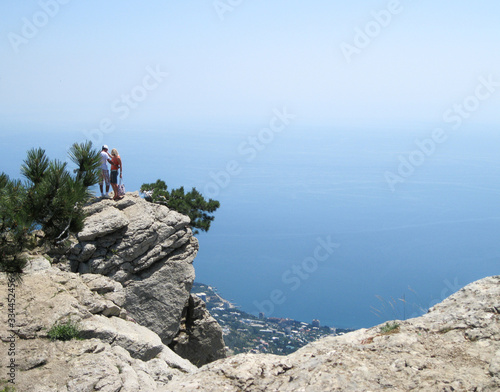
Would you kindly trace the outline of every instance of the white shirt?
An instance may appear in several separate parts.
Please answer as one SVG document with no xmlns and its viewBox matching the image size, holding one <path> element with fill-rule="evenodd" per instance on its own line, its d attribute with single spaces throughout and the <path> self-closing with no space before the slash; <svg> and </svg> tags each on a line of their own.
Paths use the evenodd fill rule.
<svg viewBox="0 0 500 392">
<path fill-rule="evenodd" d="M 108 153 L 104 151 L 101 151 L 101 169 L 104 170 L 108 170 L 107 161 L 109 158 Z"/>
</svg>

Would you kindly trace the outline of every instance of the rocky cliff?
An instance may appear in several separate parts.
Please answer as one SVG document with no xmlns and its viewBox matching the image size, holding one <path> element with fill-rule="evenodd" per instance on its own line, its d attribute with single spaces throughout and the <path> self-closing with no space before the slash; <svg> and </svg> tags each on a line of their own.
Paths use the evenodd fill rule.
<svg viewBox="0 0 500 392">
<path fill-rule="evenodd" d="M 127 311 L 122 307 L 126 294 L 122 284 L 101 275 L 89 274 L 81 275 L 52 268 L 46 259 L 41 256 L 31 261 L 32 270 L 25 275 L 22 284 L 9 291 L 7 279 L 3 276 L 0 280 L 0 291 L 16 301 L 1 301 L 2 320 L 0 324 L 0 337 L 3 343 L 0 365 L 3 370 L 1 380 L 12 379 L 16 391 L 31 392 L 110 391 L 142 391 L 147 392 L 161 390 L 175 373 L 192 372 L 196 367 L 187 360 L 180 357 L 164 344 L 157 334 L 127 317 Z M 78 326 L 82 340 L 53 341 L 48 338 L 50 329 L 57 324 Z M 8 371 L 13 359 L 15 368 L 13 373 Z"/>
<path fill-rule="evenodd" d="M 11 359 L 16 360 L 18 391 L 155 391 L 167 382 L 175 373 L 193 371 L 196 367 L 226 356 L 221 328 L 208 312 L 203 302 L 190 294 L 195 275 L 192 264 L 198 249 L 198 244 L 189 227 L 189 218 L 163 206 L 147 202 L 134 193 L 117 202 L 106 199 L 97 199 L 85 207 L 87 216 L 83 230 L 62 249 L 51 251 L 53 266 L 49 263 L 47 255 L 32 257 L 22 284 L 15 286 L 4 277 L 0 282 L 0 290 L 9 296 L 7 301 L 0 303 L 3 319 L 0 329 L 0 337 L 7 351 L 12 346 L 13 358 L 6 355 L 1 358 L 0 363 L 7 369 Z M 50 330 L 55 325 L 79 329 L 82 340 L 67 341 L 49 341 Z"/>
<path fill-rule="evenodd" d="M 224 344 L 220 327 L 200 303 L 194 313 L 190 292 L 195 276 L 194 268 L 192 264 L 198 250 L 198 244 L 189 227 L 189 218 L 164 206 L 148 202 L 139 197 L 138 193 L 129 193 L 121 200 L 117 202 L 110 200 L 98 200 L 86 207 L 87 218 L 84 229 L 79 233 L 68 255 L 62 257 L 69 262 L 71 272 L 98 274 L 109 277 L 123 286 L 123 301 L 121 305 L 133 320 L 157 333 L 164 344 L 169 345 L 197 365 L 202 365 L 225 356 Z M 195 328 L 185 329 L 186 324 Z M 194 319 L 189 319 L 190 315 L 195 315 Z"/>
<path fill-rule="evenodd" d="M 118 202 L 110 200 L 100 200 L 86 207 L 87 218 L 84 229 L 78 235 L 78 240 L 71 249 L 69 258 L 72 272 L 100 274 L 109 277 L 123 285 L 125 296 L 123 305 L 134 320 L 156 332 L 166 344 L 170 343 L 179 330 L 182 312 L 188 301 L 191 287 L 194 280 L 194 269 L 192 264 L 198 249 L 198 244 L 188 227 L 189 218 L 165 207 L 144 201 L 137 195 L 130 194 Z"/>
<path fill-rule="evenodd" d="M 86 207 L 89 214 L 83 231 L 61 254 L 55 255 L 59 262 L 53 265 L 42 255 L 32 258 L 22 284 L 17 286 L 0 276 L 1 310 L 0 337 L 2 343 L 0 391 L 8 379 L 13 377 L 17 392 L 48 392 L 217 391 L 409 391 L 500 391 L 500 276 L 486 278 L 469 285 L 434 307 L 423 317 L 397 322 L 390 331 L 382 330 L 380 326 L 356 331 L 339 337 L 328 337 L 311 344 L 288 356 L 242 354 L 225 359 L 221 328 L 207 312 L 202 301 L 189 293 L 194 277 L 193 262 L 198 246 L 190 231 L 187 218 L 165 207 L 146 202 L 137 195 L 130 194 L 118 203 L 103 199 Z M 49 339 L 53 325 L 73 325 L 79 329 L 82 340 L 59 341 Z"/>
<path fill-rule="evenodd" d="M 342 336 L 324 338 L 285 357 L 260 354 L 242 354 L 213 362 L 198 368 L 165 345 L 157 334 L 131 320 L 122 306 L 126 290 L 120 283 L 98 274 L 76 274 L 51 267 L 46 258 L 38 257 L 31 262 L 31 270 L 24 278 L 24 283 L 10 293 L 6 277 L 0 278 L 0 290 L 6 294 L 1 303 L 0 337 L 3 343 L 0 365 L 4 371 L 3 380 L 9 378 L 9 366 L 13 357 L 16 368 L 14 376 L 16 391 L 31 392 L 70 392 L 93 391 L 109 392 L 258 391 L 300 391 L 305 392 L 338 391 L 366 392 L 371 391 L 462 391 L 491 392 L 500 390 L 500 276 L 486 278 L 469 285 L 436 306 L 422 317 L 398 322 L 399 326 L 389 331 L 382 331 L 380 326 L 356 331 Z M 69 321 L 80 328 L 83 340 L 51 341 L 48 337 L 52 325 Z M 10 310 L 7 293 L 15 294 L 15 319 L 8 317 Z M 182 328 L 183 333 L 190 328 L 185 313 Z M 186 311 L 196 313 L 197 306 L 192 298 L 193 309 Z M 175 338 L 183 340 L 182 332 Z M 190 323 L 197 324 L 195 315 Z"/>
<path fill-rule="evenodd" d="M 399 326 L 384 333 L 380 327 L 360 330 L 338 337 L 328 337 L 308 345 L 296 352 L 285 357 L 269 355 L 255 355 L 243 354 L 214 362 L 188 374 L 174 376 L 165 389 L 172 392 L 213 391 L 283 392 L 290 391 L 312 392 L 329 391 L 361 392 L 376 391 L 411 391 L 434 392 L 469 391 L 496 392 L 500 390 L 500 276 L 494 276 L 472 283 L 431 309 L 429 313 L 419 318 L 398 322 Z"/>
</svg>

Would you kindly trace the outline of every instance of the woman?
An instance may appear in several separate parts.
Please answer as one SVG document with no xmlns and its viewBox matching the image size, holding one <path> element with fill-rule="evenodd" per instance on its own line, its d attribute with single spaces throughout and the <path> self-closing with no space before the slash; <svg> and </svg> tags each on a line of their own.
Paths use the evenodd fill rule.
<svg viewBox="0 0 500 392">
<path fill-rule="evenodd" d="M 122 162 L 117 150 L 113 148 L 111 152 L 112 157 L 109 161 L 111 165 L 111 171 L 110 182 L 114 192 L 113 200 L 118 200 L 122 198 L 118 194 L 118 170 L 120 170 L 120 178 L 122 178 Z"/>
</svg>

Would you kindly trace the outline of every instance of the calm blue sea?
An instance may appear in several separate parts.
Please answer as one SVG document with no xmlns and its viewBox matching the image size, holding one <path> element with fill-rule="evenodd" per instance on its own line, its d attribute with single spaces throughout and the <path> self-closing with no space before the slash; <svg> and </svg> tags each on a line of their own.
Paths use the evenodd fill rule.
<svg viewBox="0 0 500 392">
<path fill-rule="evenodd" d="M 223 296 L 235 302 L 245 311 L 256 314 L 261 311 L 267 316 L 288 317 L 308 322 L 318 318 L 322 325 L 350 328 L 368 327 L 390 319 L 416 316 L 470 282 L 499 272 L 500 260 L 500 136 L 488 128 L 464 129 L 447 134 L 447 139 L 422 153 L 418 145 L 432 136 L 433 126 L 412 125 L 394 129 L 300 129 L 292 127 L 278 134 L 259 136 L 260 127 L 241 127 L 237 129 L 162 127 L 116 131 L 106 136 L 105 143 L 118 149 L 124 162 L 124 181 L 128 191 L 138 190 L 142 183 L 163 179 L 172 187 L 196 188 L 222 202 L 210 231 L 199 235 L 200 251 L 195 263 L 197 281 L 215 286 Z M 19 168 L 28 148 L 42 146 L 51 157 L 65 160 L 68 147 L 74 142 L 85 140 L 82 129 L 70 127 L 63 132 L 35 125 L 29 129 L 3 129 L 0 134 L 0 170 L 19 178 Z M 388 171 L 402 180 L 391 187 L 386 178 Z M 413 161 L 410 168 L 400 162 Z"/>
</svg>

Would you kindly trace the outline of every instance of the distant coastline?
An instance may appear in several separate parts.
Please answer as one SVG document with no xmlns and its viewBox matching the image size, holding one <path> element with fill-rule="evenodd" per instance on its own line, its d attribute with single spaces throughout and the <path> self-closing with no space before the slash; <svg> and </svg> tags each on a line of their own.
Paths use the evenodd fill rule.
<svg viewBox="0 0 500 392">
<path fill-rule="evenodd" d="M 233 355 L 241 353 L 266 353 L 280 355 L 287 355 L 310 343 L 326 336 L 331 336 L 341 335 L 355 329 L 337 329 L 333 327 L 321 326 L 319 320 L 313 320 L 311 324 L 287 318 L 267 317 L 263 314 L 256 317 L 239 309 L 239 307 L 219 295 L 216 288 L 202 283 L 194 282 L 191 292 L 203 300 L 206 304 L 208 310 L 221 326 L 223 330 L 225 344 L 228 355 Z"/>
</svg>

